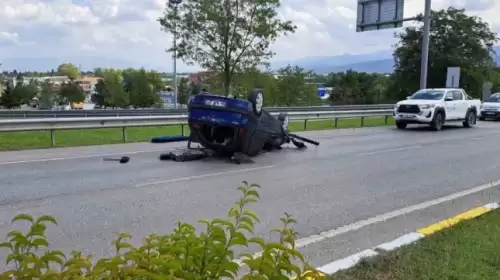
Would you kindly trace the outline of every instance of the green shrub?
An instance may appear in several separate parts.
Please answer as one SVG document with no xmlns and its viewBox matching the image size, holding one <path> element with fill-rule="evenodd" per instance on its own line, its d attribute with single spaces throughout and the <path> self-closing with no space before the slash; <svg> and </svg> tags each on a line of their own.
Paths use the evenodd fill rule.
<svg viewBox="0 0 500 280">
<path fill-rule="evenodd" d="M 257 214 L 245 206 L 259 201 L 258 185 L 244 183 L 238 189 L 242 192 L 242 196 L 228 212 L 228 219 L 201 220 L 207 229 L 198 234 L 193 225 L 179 222 L 173 232 L 166 235 L 152 234 L 144 238 L 142 245 L 135 247 L 127 242 L 131 235 L 122 232 L 113 243 L 116 251 L 115 256 L 94 261 L 91 255 L 85 256 L 80 252 L 73 252 L 69 257 L 59 250 L 49 250 L 45 232 L 47 223 L 58 224 L 52 216 L 42 216 L 36 219 L 26 214 L 17 215 L 11 222 L 22 220 L 30 222 L 30 229 L 25 233 L 16 230 L 7 234 L 7 242 L 1 243 L 0 247 L 6 248 L 10 251 L 6 262 L 16 268 L 0 274 L 0 279 L 179 279 L 234 279 L 238 274 L 243 275 L 243 279 L 288 279 L 292 277 L 299 279 L 318 279 L 326 277 L 307 265 L 301 253 L 295 249 L 296 234 L 290 227 L 296 220 L 287 214 L 281 220 L 284 227 L 272 231 L 279 233 L 279 242 L 268 242 L 258 237 L 250 237 L 246 235 L 253 233 L 254 224 L 259 221 Z M 246 247 L 251 244 L 260 245 L 262 253 L 258 254 L 244 253 L 235 257 L 234 249 L 240 246 Z M 243 273 L 240 269 L 241 263 L 247 266 Z M 38 252 L 39 247 L 43 249 L 43 253 Z M 242 262 L 235 260 L 238 256 Z"/>
</svg>

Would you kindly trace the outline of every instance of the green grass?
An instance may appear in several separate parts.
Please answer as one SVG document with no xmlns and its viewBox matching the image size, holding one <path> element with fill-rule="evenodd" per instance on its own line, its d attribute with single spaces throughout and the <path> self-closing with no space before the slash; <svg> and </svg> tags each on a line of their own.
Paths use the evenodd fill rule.
<svg viewBox="0 0 500 280">
<path fill-rule="evenodd" d="M 123 143 L 121 128 L 108 128 L 104 129 L 92 129 L 72 130 L 54 131 L 55 146 L 51 146 L 51 139 L 49 131 L 23 132 L 0 132 L 0 151 L 30 149 L 38 148 L 61 147 L 68 147 L 94 145 Z M 181 126 L 158 126 L 154 127 L 144 127 L 126 128 L 127 142 L 143 142 L 148 141 L 153 137 L 167 135 L 181 135 Z M 318 130 L 333 129 L 335 124 L 335 120 L 323 120 L 319 121 L 309 121 L 307 124 L 307 130 Z M 361 127 L 361 118 L 354 119 L 338 119 L 337 128 L 344 128 Z M 385 117 L 370 117 L 364 119 L 364 126 L 376 126 L 385 125 Z M 299 122 L 290 122 L 290 131 L 304 131 L 304 121 Z M 184 133 L 186 136 L 189 132 L 188 126 L 184 126 Z M 393 124 L 393 119 L 388 117 L 388 124 Z"/>
<path fill-rule="evenodd" d="M 342 280 L 365 280 L 369 279 L 384 280 L 442 279 L 473 280 L 496 280 L 500 279 L 500 211 L 493 211 L 475 219 L 462 222 L 451 228 L 434 234 L 422 240 L 390 253 L 364 261 L 354 268 L 336 273 L 329 279 Z"/>
</svg>

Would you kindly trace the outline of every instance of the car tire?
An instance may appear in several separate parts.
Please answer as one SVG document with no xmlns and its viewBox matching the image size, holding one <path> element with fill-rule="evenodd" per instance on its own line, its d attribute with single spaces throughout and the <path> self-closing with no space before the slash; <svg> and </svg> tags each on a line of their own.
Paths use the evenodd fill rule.
<svg viewBox="0 0 500 280">
<path fill-rule="evenodd" d="M 402 130 L 406 128 L 407 127 L 407 123 L 403 122 L 396 122 L 396 126 L 397 128 Z"/>
<path fill-rule="evenodd" d="M 279 114 L 277 118 L 282 124 L 282 127 L 285 132 L 288 132 L 289 130 L 289 118 L 287 113 L 283 113 L 283 112 Z"/>
<path fill-rule="evenodd" d="M 431 127 L 434 131 L 438 131 L 442 130 L 443 125 L 444 121 L 444 115 L 442 112 L 438 112 L 435 116 L 431 123 Z"/>
<path fill-rule="evenodd" d="M 249 100 L 252 105 L 253 113 L 259 117 L 260 117 L 262 113 L 263 103 L 263 95 L 262 91 L 258 89 L 253 89 L 255 90 L 252 90 L 248 97 L 248 102 Z"/>
<path fill-rule="evenodd" d="M 469 128 L 475 125 L 476 121 L 476 113 L 474 111 L 470 110 L 467 113 L 464 121 L 463 124 L 464 127 Z"/>
</svg>

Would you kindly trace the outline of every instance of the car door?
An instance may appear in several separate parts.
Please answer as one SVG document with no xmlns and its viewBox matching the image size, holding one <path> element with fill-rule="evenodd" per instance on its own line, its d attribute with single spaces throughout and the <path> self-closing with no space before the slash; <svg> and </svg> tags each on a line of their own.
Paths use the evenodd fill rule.
<svg viewBox="0 0 500 280">
<path fill-rule="evenodd" d="M 445 103 L 447 120 L 455 119 L 457 118 L 456 105 L 456 101 L 454 101 L 453 96 L 453 91 L 447 91 L 445 94 Z"/>
<path fill-rule="evenodd" d="M 452 94 L 453 94 L 453 98 L 455 103 L 455 108 L 456 118 L 465 118 L 465 115 L 468 108 L 468 105 L 466 101 L 462 92 L 463 91 L 455 90 L 454 90 Z"/>
</svg>

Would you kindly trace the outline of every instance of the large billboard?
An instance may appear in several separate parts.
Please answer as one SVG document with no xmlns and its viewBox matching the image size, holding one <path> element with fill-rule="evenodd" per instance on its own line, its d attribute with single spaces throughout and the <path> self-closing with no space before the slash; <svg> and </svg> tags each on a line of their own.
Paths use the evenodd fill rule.
<svg viewBox="0 0 500 280">
<path fill-rule="evenodd" d="M 357 13 L 357 25 L 356 31 L 361 32 L 402 27 L 403 22 L 405 21 L 404 16 L 404 0 L 358 0 Z"/>
</svg>

